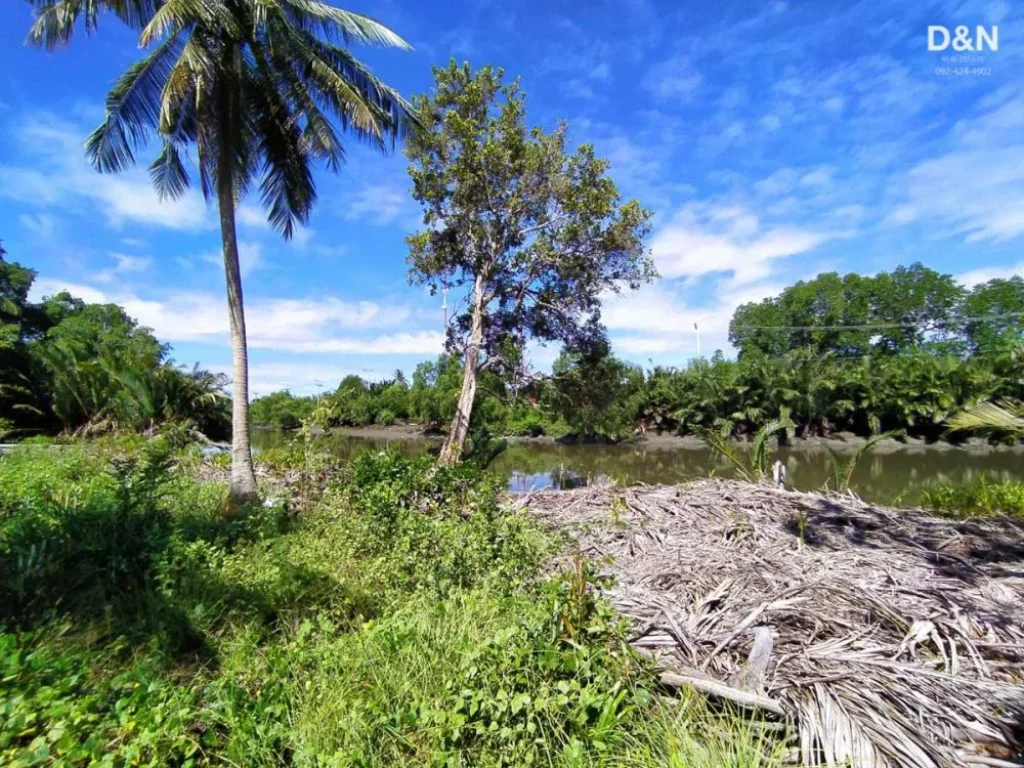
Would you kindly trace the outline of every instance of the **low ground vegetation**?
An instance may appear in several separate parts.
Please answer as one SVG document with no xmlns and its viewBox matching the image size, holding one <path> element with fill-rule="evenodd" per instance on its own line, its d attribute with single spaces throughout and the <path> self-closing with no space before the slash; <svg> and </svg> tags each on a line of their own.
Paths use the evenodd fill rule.
<svg viewBox="0 0 1024 768">
<path fill-rule="evenodd" d="M 1016 481 L 990 482 L 983 478 L 966 485 L 941 484 L 922 493 L 922 506 L 926 508 L 948 516 L 959 518 L 1006 516 L 1024 521 L 1024 483 Z"/>
<path fill-rule="evenodd" d="M 467 468 L 439 469 L 429 460 L 409 461 L 390 454 L 365 454 L 318 489 L 317 500 L 299 515 L 277 486 L 267 486 L 270 502 L 228 515 L 226 485 L 195 480 L 201 460 L 164 439 L 108 439 L 59 445 L 26 445 L 0 460 L 0 762 L 6 765 L 360 765 L 771 766 L 779 763 L 759 733 L 735 717 L 710 712 L 693 696 L 667 706 L 659 697 L 649 670 L 628 648 L 619 618 L 595 594 L 594 578 L 582 559 L 563 576 L 544 566 L 561 544 L 523 515 L 498 504 L 494 483 Z"/>
</svg>

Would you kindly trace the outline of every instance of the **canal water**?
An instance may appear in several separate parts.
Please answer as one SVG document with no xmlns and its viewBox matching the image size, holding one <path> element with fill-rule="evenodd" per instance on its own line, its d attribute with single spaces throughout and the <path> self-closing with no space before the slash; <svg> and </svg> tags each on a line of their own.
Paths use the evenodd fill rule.
<svg viewBox="0 0 1024 768">
<path fill-rule="evenodd" d="M 641 442 L 613 445 L 591 444 L 563 444 L 532 440 L 512 443 L 495 459 L 490 469 L 507 479 L 511 491 L 525 491 L 535 489 L 577 487 L 604 476 L 625 483 L 673 484 L 710 475 L 732 477 L 731 467 L 703 446 Z M 979 452 L 943 446 L 889 452 L 881 447 L 861 458 L 850 487 L 864 499 L 876 503 L 916 505 L 923 490 L 940 483 L 963 483 L 982 478 L 992 481 L 1016 479 L 1024 481 L 1024 454 L 1010 451 Z M 774 456 L 786 464 L 788 485 L 799 490 L 819 490 L 832 476 L 831 452 L 819 445 L 780 448 Z M 390 439 L 331 433 L 313 439 L 336 455 L 348 460 L 361 451 L 392 448 L 411 456 L 426 454 L 434 443 L 425 439 Z M 278 431 L 258 430 L 252 434 L 256 450 L 286 444 L 294 438 Z"/>
</svg>

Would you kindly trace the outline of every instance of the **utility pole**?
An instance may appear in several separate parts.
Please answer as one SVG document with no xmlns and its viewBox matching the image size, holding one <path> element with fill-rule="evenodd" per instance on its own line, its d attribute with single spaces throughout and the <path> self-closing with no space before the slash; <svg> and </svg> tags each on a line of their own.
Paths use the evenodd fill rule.
<svg viewBox="0 0 1024 768">
<path fill-rule="evenodd" d="M 695 321 L 694 328 L 696 336 L 696 341 L 697 357 L 700 358 L 701 356 L 701 350 L 699 329 L 698 325 Z"/>
<path fill-rule="evenodd" d="M 448 308 L 447 303 L 448 287 L 444 286 L 442 290 L 443 302 L 442 300 L 443 320 L 443 326 L 442 331 L 446 334 L 448 323 Z"/>
</svg>

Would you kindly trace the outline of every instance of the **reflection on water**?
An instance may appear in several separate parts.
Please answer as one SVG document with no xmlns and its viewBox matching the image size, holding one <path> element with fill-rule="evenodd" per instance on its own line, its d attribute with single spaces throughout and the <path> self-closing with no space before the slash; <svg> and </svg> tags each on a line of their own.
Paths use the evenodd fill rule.
<svg viewBox="0 0 1024 768">
<path fill-rule="evenodd" d="M 573 489 L 603 476 L 625 483 L 639 482 L 672 484 L 710 475 L 731 476 L 728 464 L 717 460 L 706 448 L 647 446 L 642 444 L 616 445 L 562 445 L 537 441 L 511 444 L 492 464 L 492 470 L 508 478 L 510 491 L 524 491 L 543 488 Z M 851 489 L 869 502 L 917 504 L 922 489 L 941 482 L 964 483 L 983 477 L 991 481 L 1024 479 L 1024 456 L 1007 451 L 980 455 L 961 450 L 931 450 L 866 455 L 854 473 Z M 786 465 L 788 484 L 799 490 L 818 490 L 832 475 L 829 452 L 785 447 L 776 454 Z M 425 440 L 388 440 L 333 434 L 316 438 L 319 443 L 346 460 L 362 451 L 392 447 L 409 456 L 426 454 L 431 444 Z M 258 449 L 286 443 L 293 438 L 278 432 L 258 431 L 253 434 L 254 446 Z"/>
</svg>

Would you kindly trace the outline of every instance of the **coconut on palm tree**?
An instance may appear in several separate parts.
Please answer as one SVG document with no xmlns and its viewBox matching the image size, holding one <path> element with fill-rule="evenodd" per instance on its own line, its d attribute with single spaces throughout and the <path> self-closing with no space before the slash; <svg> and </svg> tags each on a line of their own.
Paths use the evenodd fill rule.
<svg viewBox="0 0 1024 768">
<path fill-rule="evenodd" d="M 336 171 L 345 157 L 337 128 L 345 129 L 384 151 L 404 130 L 412 110 L 397 92 L 378 81 L 345 47 L 352 42 L 409 49 L 407 43 L 380 23 L 317 0 L 36 0 L 37 16 L 30 40 L 51 48 L 68 41 L 79 17 L 89 31 L 95 30 L 100 10 L 109 10 L 140 33 L 140 45 L 149 52 L 122 75 L 106 98 L 106 119 L 87 139 L 85 152 L 100 172 L 116 172 L 135 164 L 135 153 L 156 140 L 161 149 L 148 170 L 161 197 L 178 198 L 191 184 L 186 162 L 193 144 L 201 189 L 206 198 L 217 202 L 225 268 L 233 360 L 233 391 L 231 499 L 242 502 L 256 495 L 249 436 L 247 347 L 235 217 L 236 206 L 248 192 L 256 190 L 270 222 L 287 239 L 308 218 L 316 197 L 312 169 L 317 160 Z"/>
</svg>

